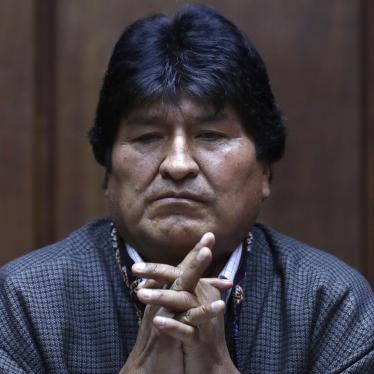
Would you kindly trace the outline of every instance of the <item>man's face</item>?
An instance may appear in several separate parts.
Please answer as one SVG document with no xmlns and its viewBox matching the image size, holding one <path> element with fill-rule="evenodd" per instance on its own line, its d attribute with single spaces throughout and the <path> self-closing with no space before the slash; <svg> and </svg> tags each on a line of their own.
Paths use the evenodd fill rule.
<svg viewBox="0 0 374 374">
<path fill-rule="evenodd" d="M 213 232 L 217 238 L 213 253 L 215 259 L 223 257 L 232 251 L 246 235 L 257 217 L 261 201 L 269 195 L 268 166 L 256 160 L 255 144 L 245 133 L 235 112 L 228 107 L 218 113 L 211 108 L 185 98 L 176 105 L 158 103 L 135 110 L 121 123 L 112 151 L 112 169 L 108 176 L 107 194 L 111 214 L 122 238 L 138 250 L 147 261 L 177 264 L 193 247 L 205 232 Z"/>
</svg>

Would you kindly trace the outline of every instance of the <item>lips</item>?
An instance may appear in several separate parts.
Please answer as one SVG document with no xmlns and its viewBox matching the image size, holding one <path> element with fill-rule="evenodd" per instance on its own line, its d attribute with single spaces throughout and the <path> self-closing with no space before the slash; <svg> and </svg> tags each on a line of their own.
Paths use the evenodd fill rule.
<svg viewBox="0 0 374 374">
<path fill-rule="evenodd" d="M 203 203 L 203 202 L 207 202 L 207 198 L 200 194 L 192 193 L 188 191 L 183 191 L 179 192 L 173 191 L 167 191 L 156 195 L 156 196 L 151 199 L 151 201 L 165 200 L 168 199 L 176 201 L 181 200 L 179 201 L 188 200 Z"/>
</svg>

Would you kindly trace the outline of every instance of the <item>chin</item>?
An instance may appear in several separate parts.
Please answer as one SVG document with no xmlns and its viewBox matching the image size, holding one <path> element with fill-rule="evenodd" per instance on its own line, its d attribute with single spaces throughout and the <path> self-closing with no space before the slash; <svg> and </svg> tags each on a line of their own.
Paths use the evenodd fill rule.
<svg viewBox="0 0 374 374">
<path fill-rule="evenodd" d="M 190 246 L 190 245 L 195 246 L 200 239 L 204 233 L 208 231 L 207 229 L 204 229 L 203 225 L 199 224 L 189 224 L 186 222 L 181 223 L 174 223 L 174 224 L 161 227 L 157 230 L 158 234 L 159 235 L 169 242 L 173 243 L 173 245 L 177 245 L 183 243 Z"/>
<path fill-rule="evenodd" d="M 166 250 L 171 249 L 173 252 L 178 253 L 178 257 L 186 255 L 198 242 L 205 232 L 211 231 L 199 222 L 193 221 L 189 221 L 184 218 L 181 222 L 160 222 L 152 227 L 152 231 L 149 233 L 155 246 L 162 247 Z"/>
</svg>

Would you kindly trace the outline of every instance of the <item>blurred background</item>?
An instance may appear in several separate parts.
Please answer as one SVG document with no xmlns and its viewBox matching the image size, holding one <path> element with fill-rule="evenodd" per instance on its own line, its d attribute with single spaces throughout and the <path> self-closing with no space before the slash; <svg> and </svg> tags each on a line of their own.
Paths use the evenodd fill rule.
<svg viewBox="0 0 374 374">
<path fill-rule="evenodd" d="M 287 152 L 283 161 L 275 166 L 272 196 L 265 204 L 261 219 L 284 233 L 334 254 L 362 272 L 374 285 L 374 2 L 369 0 L 213 0 L 199 2 L 213 5 L 246 32 L 265 60 L 276 95 L 287 119 L 289 136 Z M 94 161 L 86 134 L 92 124 L 102 78 L 114 43 L 125 26 L 137 18 L 151 12 L 170 12 L 186 2 L 175 0 L 25 0 L 21 1 L 1 0 L 0 6 L 0 265 L 33 249 L 60 239 L 89 220 L 106 213 L 102 188 L 103 170 Z"/>
</svg>

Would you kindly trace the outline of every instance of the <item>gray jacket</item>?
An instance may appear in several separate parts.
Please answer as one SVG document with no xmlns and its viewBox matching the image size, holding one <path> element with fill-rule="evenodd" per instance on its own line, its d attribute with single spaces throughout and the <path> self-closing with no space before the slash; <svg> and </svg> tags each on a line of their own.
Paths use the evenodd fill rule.
<svg viewBox="0 0 374 374">
<path fill-rule="evenodd" d="M 26 255 L 4 266 L 0 271 L 0 373 L 117 373 L 125 362 L 135 342 L 138 326 L 135 310 L 118 268 L 110 240 L 110 220 L 101 218 L 74 232 L 64 240 Z M 262 224 L 256 224 L 253 228 L 254 241 L 249 255 L 245 280 L 245 295 L 240 314 L 238 343 L 236 352 L 238 369 L 244 373 L 374 373 L 374 297 L 372 289 L 358 273 L 334 257 L 282 235 Z"/>
</svg>

